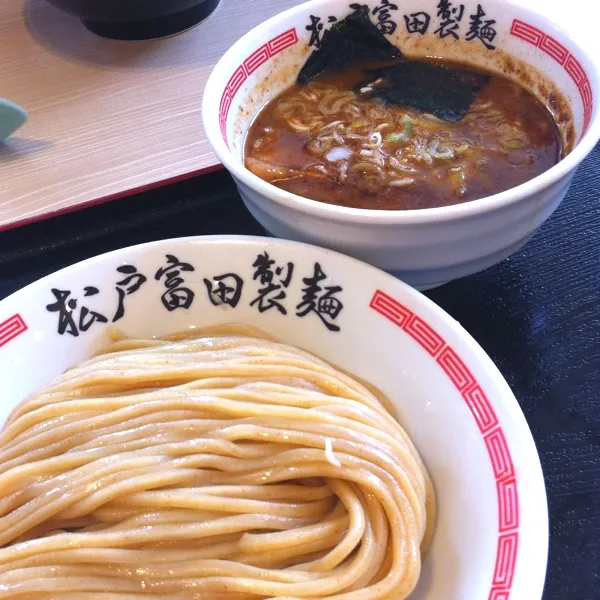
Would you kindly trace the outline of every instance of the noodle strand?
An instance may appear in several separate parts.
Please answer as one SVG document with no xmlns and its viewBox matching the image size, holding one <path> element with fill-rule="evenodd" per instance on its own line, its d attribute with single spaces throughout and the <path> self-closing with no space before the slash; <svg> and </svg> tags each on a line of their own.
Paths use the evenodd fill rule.
<svg viewBox="0 0 600 600">
<path fill-rule="evenodd" d="M 310 600 L 375 600 L 407 598 L 416 585 L 435 521 L 435 501 L 430 480 L 413 443 L 391 414 L 387 401 L 372 389 L 305 352 L 267 339 L 259 332 L 239 325 L 188 332 L 156 340 L 116 339 L 101 353 L 74 367 L 14 408 L 0 435 L 0 600 L 152 600 L 168 596 L 170 600 Z M 349 99 L 348 94 L 328 97 L 327 110 L 338 111 Z M 299 108 L 292 103 L 284 109 L 291 114 Z"/>
</svg>

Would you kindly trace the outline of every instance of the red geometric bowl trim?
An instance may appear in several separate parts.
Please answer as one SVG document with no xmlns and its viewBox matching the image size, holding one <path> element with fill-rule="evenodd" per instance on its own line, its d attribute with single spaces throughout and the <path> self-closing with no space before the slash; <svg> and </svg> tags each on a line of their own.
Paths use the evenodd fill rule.
<svg viewBox="0 0 600 600">
<path fill-rule="evenodd" d="M 472 373 L 452 347 L 448 345 L 439 333 L 411 310 L 381 290 L 377 290 L 371 299 L 370 307 L 377 312 L 391 321 L 409 335 L 426 351 L 431 355 L 450 379 L 465 401 L 483 437 L 490 459 L 491 466 L 496 482 L 498 506 L 498 540 L 495 566 L 492 584 L 488 600 L 509 600 L 515 569 L 519 536 L 519 511 L 518 490 L 513 463 L 509 447 L 492 405 Z"/>
<path fill-rule="evenodd" d="M 538 28 L 517 19 L 514 19 L 512 24 L 510 33 L 515 37 L 519 38 L 528 43 L 537 47 L 550 56 L 563 67 L 578 87 L 584 111 L 584 121 L 582 135 L 584 134 L 589 125 L 593 108 L 593 97 L 589 80 L 585 71 L 577 59 L 559 42 Z"/>
<path fill-rule="evenodd" d="M 219 107 L 219 124 L 223 139 L 229 148 L 226 123 L 229 110 L 235 96 L 242 85 L 250 75 L 271 58 L 286 49 L 294 45 L 298 42 L 298 36 L 295 28 L 292 28 L 270 40 L 258 48 L 239 65 L 230 78 L 222 94 Z"/>
<path fill-rule="evenodd" d="M 24 332 L 28 329 L 27 325 L 19 314 L 16 314 L 11 317 L 0 324 L 0 348 Z"/>
</svg>

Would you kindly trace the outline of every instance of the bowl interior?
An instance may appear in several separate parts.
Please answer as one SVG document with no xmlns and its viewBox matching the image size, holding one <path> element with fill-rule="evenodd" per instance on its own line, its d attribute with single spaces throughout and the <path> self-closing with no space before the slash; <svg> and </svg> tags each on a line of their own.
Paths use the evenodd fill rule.
<svg viewBox="0 0 600 600">
<path fill-rule="evenodd" d="M 364 3 L 369 7 L 372 21 L 409 57 L 440 57 L 477 66 L 492 72 L 501 73 L 520 83 L 552 109 L 568 151 L 576 146 L 590 126 L 593 113 L 593 89 L 597 89 L 597 70 L 566 32 L 561 31 L 543 17 L 517 4 L 490 0 L 483 5 L 475 0 L 451 3 L 442 11 L 433 0 L 409 0 L 401 5 L 373 0 Z M 241 164 L 245 134 L 253 119 L 264 104 L 293 83 L 300 69 L 331 23 L 343 18 L 358 7 L 336 0 L 308 2 L 275 17 L 245 36 L 228 51 L 213 72 L 205 93 L 204 122 L 211 142 L 224 163 Z"/>
<path fill-rule="evenodd" d="M 164 241 L 122 250 L 81 263 L 37 282 L 0 303 L 0 424 L 22 398 L 105 343 L 108 327 L 117 327 L 129 335 L 149 336 L 226 322 L 242 322 L 258 327 L 287 343 L 299 346 L 376 385 L 391 399 L 398 416 L 417 446 L 434 481 L 439 505 L 439 517 L 433 545 L 425 560 L 422 578 L 412 600 L 466 598 L 533 600 L 541 597 L 547 554 L 547 512 L 543 480 L 535 446 L 517 402 L 491 361 L 459 325 L 423 296 L 397 280 L 373 268 L 333 252 L 296 243 L 262 238 L 215 237 Z"/>
</svg>

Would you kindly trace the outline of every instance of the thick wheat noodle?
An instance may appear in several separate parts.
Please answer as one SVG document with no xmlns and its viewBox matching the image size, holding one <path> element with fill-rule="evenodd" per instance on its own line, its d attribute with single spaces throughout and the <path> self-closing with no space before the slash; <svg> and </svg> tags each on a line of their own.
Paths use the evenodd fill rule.
<svg viewBox="0 0 600 600">
<path fill-rule="evenodd" d="M 306 352 L 269 340 L 260 332 L 240 325 L 188 332 L 156 340 L 114 339 L 102 353 L 76 366 L 13 409 L 0 436 L 0 599 L 24 600 L 192 600 L 322 599 L 349 600 L 403 599 L 411 593 L 419 577 L 422 556 L 431 541 L 435 516 L 435 502 L 431 483 L 417 451 L 390 411 L 386 400 L 375 391 Z"/>
</svg>

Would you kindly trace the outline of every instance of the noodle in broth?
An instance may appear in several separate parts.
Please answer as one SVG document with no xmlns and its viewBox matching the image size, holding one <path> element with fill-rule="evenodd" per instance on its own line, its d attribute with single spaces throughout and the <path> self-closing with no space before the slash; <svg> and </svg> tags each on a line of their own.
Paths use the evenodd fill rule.
<svg viewBox="0 0 600 600">
<path fill-rule="evenodd" d="M 561 159 L 562 144 L 558 128 L 548 108 L 521 86 L 499 75 L 491 76 L 488 84 L 479 91 L 468 111 L 459 121 L 446 121 L 426 112 L 392 104 L 369 96 L 377 87 L 377 79 L 369 86 L 356 89 L 366 74 L 382 64 L 362 64 L 320 76 L 304 86 L 295 84 L 267 104 L 250 127 L 245 144 L 245 166 L 256 175 L 280 188 L 304 197 L 338 205 L 370 209 L 420 209 L 461 203 L 497 193 L 521 184 L 552 167 Z M 455 65 L 434 61 L 438 65 L 454 69 Z"/>
</svg>

